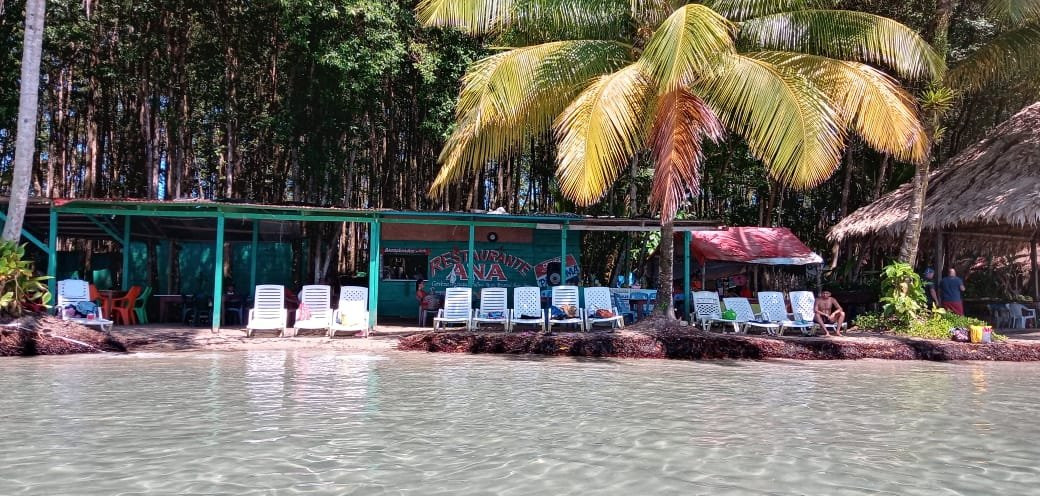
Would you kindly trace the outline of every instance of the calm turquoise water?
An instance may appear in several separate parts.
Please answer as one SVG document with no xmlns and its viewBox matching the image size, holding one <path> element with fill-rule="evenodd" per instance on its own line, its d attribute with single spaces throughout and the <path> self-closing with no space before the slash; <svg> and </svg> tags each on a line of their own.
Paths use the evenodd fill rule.
<svg viewBox="0 0 1040 496">
<path fill-rule="evenodd" d="M 237 353 L 54 357 L 0 360 L 1 436 L 0 495 L 221 494 L 628 495 L 705 494 L 1036 494 L 1040 489 L 1040 366 L 1017 364 L 953 364 L 873 362 L 709 362 L 543 359 L 509 357 L 389 353 L 384 355 L 342 354 L 308 351 L 261 351 Z"/>
</svg>

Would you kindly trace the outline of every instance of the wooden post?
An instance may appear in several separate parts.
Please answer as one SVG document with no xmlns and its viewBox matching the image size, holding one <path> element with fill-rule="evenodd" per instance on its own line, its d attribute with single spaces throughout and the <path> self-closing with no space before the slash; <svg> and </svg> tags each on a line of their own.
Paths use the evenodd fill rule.
<svg viewBox="0 0 1040 496">
<path fill-rule="evenodd" d="M 475 224 L 471 222 L 468 227 L 467 264 L 467 285 L 470 289 L 474 287 L 475 277 L 474 266 L 475 252 Z"/>
<path fill-rule="evenodd" d="M 1035 232 L 1030 244 L 1030 259 L 1033 288 L 1033 298 L 1034 305 L 1035 307 L 1040 300 L 1040 271 L 1038 267 L 1038 260 L 1037 249 L 1038 237 Z"/>
<path fill-rule="evenodd" d="M 131 224 L 131 216 L 124 216 L 124 226 L 122 244 L 122 266 L 121 289 L 126 292 L 130 287 L 130 262 L 131 246 L 130 242 Z"/>
<path fill-rule="evenodd" d="M 370 222 L 369 243 L 370 250 L 369 273 L 369 300 L 368 304 L 369 310 L 369 333 L 373 330 L 377 322 L 378 292 L 381 268 L 380 264 L 381 250 L 380 246 L 381 242 L 381 225 L 377 218 L 376 220 Z"/>
<path fill-rule="evenodd" d="M 49 222 L 48 245 L 47 256 L 48 254 L 47 274 L 50 278 L 48 281 L 48 289 L 52 297 L 52 303 L 56 304 L 57 300 L 56 289 L 57 249 L 58 212 L 51 207 L 49 214 Z"/>
<path fill-rule="evenodd" d="M 934 261 L 935 265 L 934 269 L 937 275 L 936 280 L 941 279 L 944 273 L 945 255 L 945 244 L 944 235 L 941 229 L 939 229 L 936 234 L 935 241 L 936 244 L 935 257 Z"/>
<path fill-rule="evenodd" d="M 222 305 L 224 266 L 224 237 L 225 219 L 222 213 L 217 217 L 217 221 L 214 264 L 213 303 L 213 311 L 211 323 L 211 329 L 214 333 L 219 329 L 222 319 Z"/>
<path fill-rule="evenodd" d="M 256 285 L 257 257 L 259 234 L 259 220 L 252 220 L 252 235 L 250 247 L 250 280 L 249 294 L 254 294 Z"/>
<path fill-rule="evenodd" d="M 567 237 L 568 225 L 562 222 L 561 227 L 560 248 L 561 252 L 560 269 L 560 285 L 565 285 L 567 280 L 566 276 L 567 250 Z"/>
<path fill-rule="evenodd" d="M 683 234 L 683 246 L 684 259 L 683 282 L 684 299 L 683 302 L 683 310 L 684 320 L 690 322 L 691 286 L 690 274 L 691 268 L 691 256 L 690 247 L 692 240 L 692 233 L 686 230 Z"/>
</svg>

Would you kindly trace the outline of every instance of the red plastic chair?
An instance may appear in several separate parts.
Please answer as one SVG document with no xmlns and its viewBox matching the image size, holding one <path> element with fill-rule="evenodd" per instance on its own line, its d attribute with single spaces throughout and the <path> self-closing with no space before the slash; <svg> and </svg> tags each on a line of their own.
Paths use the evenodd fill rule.
<svg viewBox="0 0 1040 496">
<path fill-rule="evenodd" d="M 134 310 L 134 306 L 135 302 L 142 290 L 141 286 L 133 285 L 124 296 L 111 299 L 111 317 L 117 323 L 124 325 L 136 324 L 136 316 Z"/>
</svg>

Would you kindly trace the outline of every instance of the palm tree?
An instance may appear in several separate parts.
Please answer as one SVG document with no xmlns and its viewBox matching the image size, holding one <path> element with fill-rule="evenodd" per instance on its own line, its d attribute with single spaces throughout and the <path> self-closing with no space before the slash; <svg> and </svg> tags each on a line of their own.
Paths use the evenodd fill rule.
<svg viewBox="0 0 1040 496">
<path fill-rule="evenodd" d="M 476 62 L 464 77 L 457 108 L 457 126 L 440 155 L 442 167 L 431 189 L 433 194 L 488 162 L 521 151 L 523 143 L 552 129 L 557 141 L 557 174 L 562 193 L 580 205 L 594 204 L 605 194 L 633 156 L 649 148 L 655 165 L 650 203 L 660 212 L 662 231 L 658 314 L 672 318 L 672 222 L 679 208 L 698 191 L 703 142 L 720 140 L 726 128 L 743 137 L 753 155 L 763 161 L 772 179 L 796 188 L 812 188 L 828 178 L 837 168 L 849 129 L 876 149 L 903 161 L 916 163 L 926 160 L 928 145 L 913 99 L 893 78 L 869 64 L 880 64 L 909 79 L 938 77 L 945 69 L 940 57 L 914 31 L 890 19 L 861 12 L 814 9 L 817 0 L 719 0 L 676 7 L 662 0 L 422 0 L 416 9 L 423 25 L 459 28 L 471 34 L 493 36 L 499 52 Z"/>
<path fill-rule="evenodd" d="M 40 73 L 39 68 L 42 56 L 42 46 L 45 10 L 45 0 L 28 0 L 25 7 L 26 13 L 23 54 L 22 58 L 15 158 L 7 217 L 2 234 L 3 240 L 16 242 L 20 239 L 28 198 L 36 140 L 36 132 Z"/>
<path fill-rule="evenodd" d="M 932 141 L 940 141 L 943 132 L 942 121 L 954 101 L 956 93 L 976 91 L 991 83 L 1016 79 L 1037 78 L 1040 62 L 1040 0 L 976 0 L 984 9 L 988 17 L 994 21 L 999 33 L 951 68 L 945 81 L 936 81 L 922 96 L 926 112 L 927 130 Z M 907 218 L 907 225 L 899 256 L 901 260 L 913 265 L 916 259 L 923 221 L 923 207 L 928 188 L 929 160 L 918 164 L 913 181 L 913 195 Z M 957 6 L 958 0 L 942 0 L 936 3 L 936 24 L 933 42 L 944 62 L 949 52 L 947 39 L 953 11 Z"/>
</svg>

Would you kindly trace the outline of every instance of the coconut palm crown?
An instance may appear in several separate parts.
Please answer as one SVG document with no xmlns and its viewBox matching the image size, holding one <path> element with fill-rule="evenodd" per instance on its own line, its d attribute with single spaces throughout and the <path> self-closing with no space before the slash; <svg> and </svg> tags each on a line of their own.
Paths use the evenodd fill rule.
<svg viewBox="0 0 1040 496">
<path fill-rule="evenodd" d="M 685 201 L 698 192 L 703 143 L 720 140 L 726 129 L 741 136 L 776 181 L 797 188 L 810 188 L 827 179 L 836 169 L 850 131 L 870 146 L 907 163 L 927 160 L 928 141 L 912 97 L 882 67 L 907 80 L 941 78 L 945 69 L 942 59 L 915 31 L 891 19 L 862 12 L 829 9 L 826 0 L 718 0 L 692 4 L 675 4 L 662 0 L 422 0 L 416 8 L 423 25 L 455 28 L 490 38 L 497 51 L 472 65 L 464 77 L 457 107 L 457 125 L 440 155 L 442 167 L 430 191 L 434 193 L 487 163 L 521 151 L 525 142 L 552 129 L 557 142 L 557 174 L 563 194 L 582 206 L 598 202 L 635 154 L 650 149 L 655 169 L 650 200 L 665 222 L 671 220 Z"/>
</svg>

